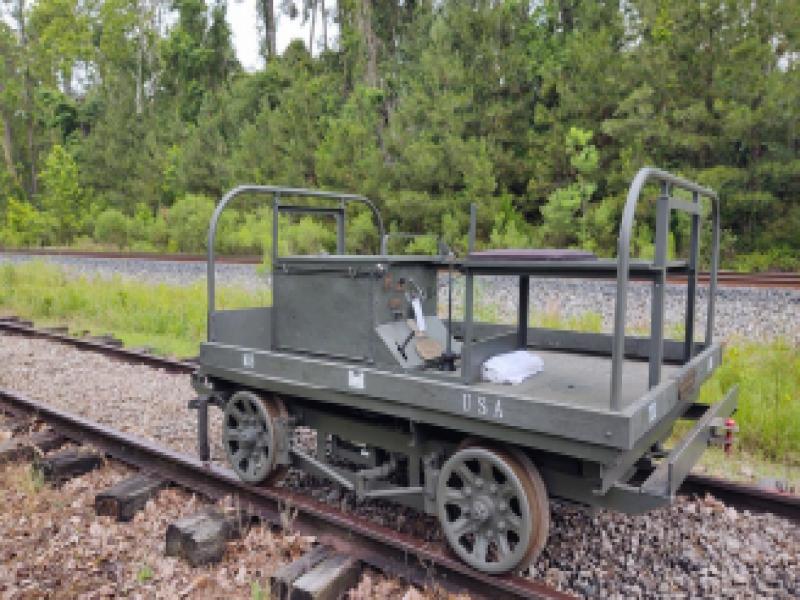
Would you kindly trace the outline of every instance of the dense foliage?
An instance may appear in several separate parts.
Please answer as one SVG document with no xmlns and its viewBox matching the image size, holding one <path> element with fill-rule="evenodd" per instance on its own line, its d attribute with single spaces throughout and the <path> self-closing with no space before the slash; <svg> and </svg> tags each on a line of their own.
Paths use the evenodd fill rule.
<svg viewBox="0 0 800 600">
<path fill-rule="evenodd" d="M 491 246 L 578 245 L 613 255 L 619 213 L 630 178 L 639 167 L 653 163 L 717 188 L 723 197 L 724 261 L 743 268 L 797 268 L 800 243 L 800 4 L 797 0 L 636 0 L 620 1 L 359 0 L 258 1 L 266 67 L 245 73 L 234 58 L 224 0 L 6 0 L 6 21 L 0 21 L 0 113 L 4 159 L 0 168 L 0 245 L 98 243 L 141 249 L 199 250 L 205 244 L 203 230 L 214 199 L 237 183 L 269 183 L 359 191 L 375 199 L 393 231 L 436 233 L 463 250 L 469 203 L 478 203 L 480 240 Z M 256 211 L 254 202 L 227 216 L 220 243 L 228 251 L 258 251 L 270 245 L 269 211 Z M 335 240 L 327 224 L 308 219 L 292 225 L 283 243 L 290 250 L 331 250 Z M 320 21 L 307 44 L 297 41 L 277 56 L 273 37 L 276 25 L 291 17 Z M 370 249 L 376 240 L 364 215 L 356 214 L 350 242 L 354 250 Z M 638 252 L 649 252 L 653 206 L 644 205 L 635 238 Z M 672 246 L 679 251 L 685 242 L 685 223 L 676 220 Z M 436 247 L 429 238 L 411 241 L 417 251 Z M 337 21 L 336 36 L 328 34 L 328 22 Z"/>
</svg>

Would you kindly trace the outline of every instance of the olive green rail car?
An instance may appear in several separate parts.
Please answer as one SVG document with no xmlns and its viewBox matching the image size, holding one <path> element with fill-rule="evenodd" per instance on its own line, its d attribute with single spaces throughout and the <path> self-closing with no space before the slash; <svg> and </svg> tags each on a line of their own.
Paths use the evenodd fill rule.
<svg viewBox="0 0 800 600">
<path fill-rule="evenodd" d="M 380 215 L 370 200 L 355 195 L 265 186 L 238 186 L 222 199 L 211 221 L 208 244 L 208 340 L 200 346 L 200 367 L 192 378 L 198 394 L 200 454 L 208 458 L 207 415 L 209 403 L 224 410 L 223 445 L 234 470 L 249 483 L 275 482 L 291 465 L 334 482 L 363 499 L 389 499 L 437 516 L 453 551 L 474 568 L 491 573 L 525 567 L 545 545 L 549 524 L 549 496 L 635 514 L 668 504 L 707 444 L 726 438 L 726 418 L 736 409 L 736 389 L 706 408 L 695 404 L 700 388 L 722 362 L 722 347 L 712 339 L 719 246 L 719 200 L 715 192 L 665 172 L 646 167 L 633 180 L 620 224 L 617 258 L 604 260 L 580 251 L 542 250 L 475 251 L 475 210 L 471 212 L 468 255 L 458 260 L 446 250 L 439 256 L 387 255 L 385 242 L 375 255 L 346 255 L 346 217 L 357 210 L 371 210 L 380 241 L 386 239 Z M 215 240 L 218 217 L 231 200 L 243 194 L 265 194 L 273 207 L 273 306 L 236 310 L 215 309 Z M 615 323 L 611 335 L 531 328 L 528 324 L 529 299 L 537 293 L 536 278 L 596 278 L 616 281 Z M 279 256 L 280 215 L 299 213 L 334 218 L 337 226 L 337 254 L 321 256 Z M 474 322 L 474 289 L 476 277 L 511 276 L 519 281 L 517 326 L 503 326 Z M 489 357 L 519 349 L 527 349 L 542 357 L 545 370 L 513 386 L 483 381 L 480 368 Z M 659 182 L 661 191 L 656 201 L 655 257 L 648 261 L 631 259 L 630 246 L 636 206 L 647 182 Z M 712 256 L 704 341 L 695 341 L 697 270 L 703 216 L 710 215 Z M 687 277 L 684 339 L 664 340 L 664 302 L 666 277 L 675 273 Z M 650 336 L 625 336 L 626 302 L 631 280 L 646 281 L 652 289 Z M 464 274 L 463 321 L 439 317 L 439 270 Z M 685 211 L 692 222 L 687 260 L 667 261 L 667 244 L 672 213 Z M 697 418 L 695 427 L 670 451 L 662 448 L 678 418 Z M 290 442 L 297 426 L 316 431 L 315 448 Z M 689 193 L 691 201 L 675 197 L 678 188 Z M 452 306 L 452 275 L 445 289 Z"/>
</svg>

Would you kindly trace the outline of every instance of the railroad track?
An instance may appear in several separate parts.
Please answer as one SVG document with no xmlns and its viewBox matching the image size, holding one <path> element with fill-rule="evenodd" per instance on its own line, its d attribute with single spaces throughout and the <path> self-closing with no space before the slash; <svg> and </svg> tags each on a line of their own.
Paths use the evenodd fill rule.
<svg viewBox="0 0 800 600">
<path fill-rule="evenodd" d="M 0 390 L 0 409 L 17 414 L 33 415 L 67 438 L 96 447 L 115 459 L 215 500 L 227 496 L 235 496 L 248 513 L 274 523 L 281 523 L 281 514 L 289 505 L 298 511 L 293 527 L 298 533 L 315 536 L 321 543 L 347 555 L 356 557 L 367 565 L 416 585 L 425 586 L 434 583 L 450 591 L 466 591 L 476 597 L 541 598 L 562 598 L 568 596 L 537 581 L 515 576 L 491 576 L 473 571 L 455 558 L 440 545 L 421 541 L 374 524 L 287 489 L 252 487 L 242 482 L 229 470 L 168 449 L 19 395 L 9 390 Z M 680 490 L 681 494 L 702 496 L 708 493 L 732 506 L 757 512 L 770 512 L 800 522 L 800 497 L 772 492 L 746 485 L 692 474 Z M 194 369 L 195 363 L 159 357 L 146 352 L 122 348 L 112 337 L 80 338 L 68 335 L 63 328 L 39 329 L 27 322 L 8 316 L 0 319 L 0 331 L 30 337 L 38 337 L 113 356 L 125 361 L 144 364 L 187 375 Z"/>
<path fill-rule="evenodd" d="M 423 541 L 336 509 L 297 492 L 282 488 L 253 487 L 243 482 L 230 470 L 172 450 L 23 396 L 13 391 L 0 389 L 0 410 L 21 417 L 32 417 L 48 425 L 55 432 L 80 444 L 91 445 L 107 455 L 139 470 L 216 500 L 233 496 L 248 514 L 277 525 L 282 523 L 282 514 L 289 506 L 297 515 L 291 524 L 294 532 L 315 537 L 320 544 L 352 557 L 382 572 L 421 587 L 435 585 L 452 592 L 465 592 L 476 598 L 525 598 L 560 599 L 572 597 L 541 582 L 515 575 L 492 576 L 472 570 L 454 556 L 441 544 Z M 1 318 L 0 331 L 60 341 L 83 349 L 100 352 L 126 360 L 161 367 L 172 371 L 190 373 L 193 367 L 191 363 L 156 357 L 143 352 L 129 351 L 107 341 L 75 338 L 58 331 L 37 329 L 15 319 Z"/>
<path fill-rule="evenodd" d="M 771 513 L 800 522 L 800 495 L 772 491 L 743 483 L 731 481 L 714 477 L 690 474 L 679 490 L 679 494 L 700 496 L 709 494 L 739 509 Z M 178 373 L 191 374 L 197 365 L 192 359 L 184 361 L 154 355 L 147 352 L 122 347 L 120 343 L 105 336 L 90 338 L 84 338 L 67 335 L 64 328 L 35 328 L 31 322 L 12 317 L 0 317 L 0 331 L 26 336 L 52 340 L 86 350 L 98 352 L 127 361 L 155 367 Z"/>
<path fill-rule="evenodd" d="M 118 259 L 195 263 L 205 262 L 207 258 L 204 254 L 172 254 L 119 252 L 105 252 L 37 249 L 21 250 L 0 250 L 0 254 L 35 256 L 57 256 L 99 259 Z M 732 271 L 719 271 L 718 276 L 718 285 L 725 287 L 749 287 L 791 289 L 800 289 L 800 273 L 778 272 L 750 273 L 744 273 Z M 227 264 L 257 265 L 263 263 L 263 257 L 250 255 L 240 256 L 221 256 L 217 258 L 217 262 Z M 698 282 L 702 285 L 707 285 L 709 281 L 709 273 L 702 272 L 698 274 Z M 686 283 L 686 277 L 670 276 L 667 281 L 674 284 Z"/>
</svg>

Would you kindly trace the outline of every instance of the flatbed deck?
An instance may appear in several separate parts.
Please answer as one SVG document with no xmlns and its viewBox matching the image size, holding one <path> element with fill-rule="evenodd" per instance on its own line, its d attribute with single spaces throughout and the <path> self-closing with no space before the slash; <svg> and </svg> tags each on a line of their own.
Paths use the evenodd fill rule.
<svg viewBox="0 0 800 600">
<path fill-rule="evenodd" d="M 473 385 L 474 389 L 501 395 L 506 394 L 527 398 L 533 402 L 554 403 L 600 411 L 609 411 L 608 390 L 610 386 L 611 370 L 610 357 L 574 353 L 559 351 L 530 349 L 543 359 L 544 365 L 543 371 L 515 385 L 499 384 L 482 381 Z M 624 405 L 632 405 L 648 392 L 648 363 L 640 361 L 628 361 L 623 372 L 622 401 Z M 672 364 L 664 367 L 663 373 L 667 378 L 678 372 L 680 368 Z"/>
<path fill-rule="evenodd" d="M 622 411 L 609 407 L 608 389 L 610 357 L 554 351 L 543 352 L 546 370 L 516 386 L 479 382 L 464 384 L 458 372 L 424 371 L 411 372 L 293 353 L 244 348 L 240 346 L 206 342 L 201 347 L 200 362 L 206 374 L 242 384 L 403 418 L 412 418 L 416 422 L 448 427 L 462 432 L 533 446 L 558 446 L 562 452 L 576 456 L 593 456 L 599 447 L 607 447 L 609 456 L 631 449 L 680 404 L 686 404 L 721 358 L 721 349 L 716 343 L 699 354 L 687 365 L 667 367 L 669 376 L 660 386 L 647 390 L 647 364 L 628 360 L 624 369 L 626 406 Z"/>
</svg>

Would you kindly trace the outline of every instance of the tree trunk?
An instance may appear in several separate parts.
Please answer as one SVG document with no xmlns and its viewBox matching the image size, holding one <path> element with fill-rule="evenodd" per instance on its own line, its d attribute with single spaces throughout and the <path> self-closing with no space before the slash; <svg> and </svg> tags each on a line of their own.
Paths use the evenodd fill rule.
<svg viewBox="0 0 800 600">
<path fill-rule="evenodd" d="M 316 0 L 311 0 L 310 5 L 311 14 L 311 18 L 309 38 L 309 54 L 313 56 L 313 51 L 315 31 L 316 21 L 316 10 L 317 12 Z"/>
<path fill-rule="evenodd" d="M 143 111 L 143 74 L 144 52 L 145 4 L 141 2 L 139 8 L 139 26 L 138 24 L 139 33 L 137 59 L 136 87 L 135 94 L 135 110 L 137 115 L 141 115 Z"/>
<path fill-rule="evenodd" d="M 2 139 L 4 159 L 7 170 L 15 183 L 19 186 L 19 180 L 14 159 L 12 116 L 7 106 L 4 105 L 0 107 L 0 116 L 2 117 L 3 133 Z M 4 60 L 6 69 L 6 73 L 9 77 L 14 69 L 9 48 L 4 48 L 5 52 Z M 5 91 L 5 85 L 4 81 L 0 80 L 0 97 Z"/>
<path fill-rule="evenodd" d="M 327 22 L 328 16 L 327 11 L 325 5 L 325 0 L 320 0 L 321 6 L 322 25 L 323 37 L 323 51 L 328 51 L 328 43 Z"/>
<path fill-rule="evenodd" d="M 35 141 L 35 126 L 33 100 L 33 88 L 30 71 L 27 42 L 27 35 L 25 19 L 25 0 L 17 0 L 17 11 L 16 17 L 18 22 L 21 50 L 24 63 L 23 71 L 24 75 L 24 93 L 24 110 L 26 115 L 27 133 L 27 144 L 30 166 L 30 194 L 34 196 L 37 192 L 37 161 Z"/>
<path fill-rule="evenodd" d="M 15 183 L 20 184 L 15 165 L 13 153 L 13 135 L 11 117 L 4 107 L 2 110 L 3 136 L 3 144 L 4 158 L 7 170 Z"/>
<path fill-rule="evenodd" d="M 276 30 L 275 23 L 274 0 L 260 0 L 262 9 L 262 16 L 265 35 L 265 57 L 268 60 L 276 55 Z"/>
<path fill-rule="evenodd" d="M 360 9 L 358 14 L 359 26 L 363 41 L 365 45 L 366 55 L 365 83 L 372 87 L 378 87 L 377 52 L 377 40 L 373 26 L 373 11 L 372 0 L 361 0 L 360 5 Z"/>
</svg>

